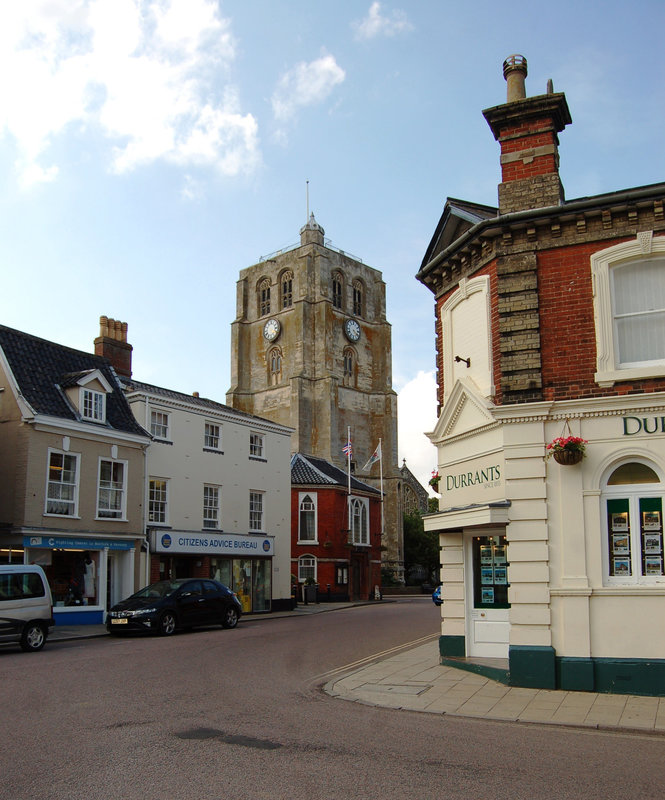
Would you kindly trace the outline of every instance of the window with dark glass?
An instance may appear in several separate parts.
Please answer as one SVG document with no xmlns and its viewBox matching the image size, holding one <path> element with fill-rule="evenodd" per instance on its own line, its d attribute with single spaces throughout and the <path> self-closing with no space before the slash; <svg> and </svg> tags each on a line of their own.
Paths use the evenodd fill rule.
<svg viewBox="0 0 665 800">
<path fill-rule="evenodd" d="M 332 278 L 332 292 L 333 306 L 338 309 L 343 310 L 343 279 L 341 273 L 335 273 Z"/>
<path fill-rule="evenodd" d="M 271 309 L 270 294 L 270 283 L 269 279 L 264 279 L 259 286 L 259 315 L 262 316 L 269 314 Z"/>
<path fill-rule="evenodd" d="M 282 275 L 281 282 L 281 293 L 282 307 L 283 309 L 291 307 L 293 304 L 293 272 L 287 271 Z"/>
</svg>

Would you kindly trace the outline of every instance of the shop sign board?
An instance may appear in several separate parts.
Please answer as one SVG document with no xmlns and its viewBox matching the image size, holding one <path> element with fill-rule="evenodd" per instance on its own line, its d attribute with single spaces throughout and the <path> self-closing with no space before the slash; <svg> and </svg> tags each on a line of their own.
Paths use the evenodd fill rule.
<svg viewBox="0 0 665 800">
<path fill-rule="evenodd" d="M 183 531 L 170 531 L 152 530 L 150 536 L 151 552 L 165 553 L 192 554 L 220 554 L 238 556 L 274 556 L 274 537 L 218 533 L 203 533 Z"/>
<path fill-rule="evenodd" d="M 503 498 L 505 491 L 504 476 L 504 464 L 501 456 L 495 456 L 472 459 L 447 468 L 443 467 L 439 470 L 441 477 L 439 487 L 442 498 L 442 507 L 449 507 L 489 502 Z"/>
<path fill-rule="evenodd" d="M 656 416 L 640 418 L 633 416 L 626 416 L 622 418 L 623 424 L 623 436 L 630 436 L 643 433 L 650 435 L 661 433 L 665 433 L 665 416 Z"/>
<path fill-rule="evenodd" d="M 125 541 L 113 539 L 104 539 L 93 537 L 78 537 L 44 536 L 25 535 L 23 538 L 23 546 L 26 547 L 52 549 L 68 549 L 101 550 L 105 549 L 114 550 L 127 550 L 134 549 L 136 544 L 134 539 Z"/>
</svg>

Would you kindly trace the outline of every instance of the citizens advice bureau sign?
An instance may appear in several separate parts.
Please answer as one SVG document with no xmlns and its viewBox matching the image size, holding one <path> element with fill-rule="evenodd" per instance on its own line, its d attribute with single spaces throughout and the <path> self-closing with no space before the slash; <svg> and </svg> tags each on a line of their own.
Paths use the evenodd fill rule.
<svg viewBox="0 0 665 800">
<path fill-rule="evenodd" d="M 263 535 L 226 534 L 221 532 L 195 532 L 153 529 L 150 533 L 151 552 L 162 553 L 226 555 L 243 557 L 274 556 L 274 537 Z"/>
<path fill-rule="evenodd" d="M 502 460 L 495 457 L 474 459 L 446 468 L 440 468 L 441 477 L 439 486 L 443 505 L 447 507 L 489 502 L 494 500 L 503 499 L 504 491 L 504 465 Z"/>
</svg>

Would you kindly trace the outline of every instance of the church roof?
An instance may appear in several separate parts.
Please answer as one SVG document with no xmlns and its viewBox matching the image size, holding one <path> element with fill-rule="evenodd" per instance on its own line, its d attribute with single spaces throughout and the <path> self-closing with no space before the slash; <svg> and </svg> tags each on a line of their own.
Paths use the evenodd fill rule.
<svg viewBox="0 0 665 800">
<path fill-rule="evenodd" d="M 291 485 L 312 485 L 348 488 L 348 473 L 323 459 L 296 453 L 291 457 Z M 351 476 L 351 489 L 357 491 L 378 495 L 382 494 L 379 490 Z"/>
</svg>

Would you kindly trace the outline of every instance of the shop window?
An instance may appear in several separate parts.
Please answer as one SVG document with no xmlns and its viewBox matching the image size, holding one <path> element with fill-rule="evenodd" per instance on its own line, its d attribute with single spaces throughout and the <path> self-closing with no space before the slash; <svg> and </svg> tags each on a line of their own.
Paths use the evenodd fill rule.
<svg viewBox="0 0 665 800">
<path fill-rule="evenodd" d="M 608 478 L 602 495 L 607 559 L 606 572 L 609 584 L 646 584 L 660 582 L 665 573 L 663 560 L 662 483 L 657 473 L 649 466 L 640 462 L 630 462 L 615 469 Z"/>
<path fill-rule="evenodd" d="M 77 516 L 78 510 L 79 455 L 59 451 L 49 450 L 49 455 L 45 513 L 62 516 Z"/>
<path fill-rule="evenodd" d="M 264 459 L 264 437 L 262 434 L 254 433 L 250 433 L 250 448 L 249 452 L 250 458 L 260 459 Z"/>
<path fill-rule="evenodd" d="M 203 510 L 203 528 L 217 529 L 220 528 L 219 487 L 207 485 L 204 487 Z"/>
<path fill-rule="evenodd" d="M 602 386 L 612 386 L 616 381 L 634 380 L 665 375 L 665 237 L 653 237 L 652 232 L 640 232 L 635 239 L 603 250 L 591 256 L 591 267 L 594 289 L 594 314 L 597 344 L 597 372 L 594 379 Z"/>
<path fill-rule="evenodd" d="M 351 540 L 354 545 L 369 545 L 369 524 L 368 520 L 369 512 L 369 502 L 367 498 L 350 497 L 351 516 Z"/>
<path fill-rule="evenodd" d="M 98 422 L 104 422 L 106 418 L 106 397 L 104 393 L 82 388 L 80 406 L 82 418 L 86 420 Z"/>
<path fill-rule="evenodd" d="M 298 542 L 312 543 L 317 541 L 317 509 L 316 502 L 317 498 L 316 494 L 299 493 L 299 519 Z"/>
<path fill-rule="evenodd" d="M 250 531 L 263 531 L 263 519 L 264 515 L 263 500 L 263 493 L 250 491 L 249 510 L 249 527 Z"/>
<path fill-rule="evenodd" d="M 271 291 L 270 280 L 266 278 L 260 282 L 258 289 L 258 310 L 259 316 L 264 316 L 270 313 L 271 307 L 271 299 L 270 295 Z"/>
<path fill-rule="evenodd" d="M 91 551 L 65 550 L 34 551 L 44 553 L 45 557 L 38 560 L 45 570 L 52 594 L 55 607 L 70 606 L 97 605 L 99 601 L 97 593 L 97 583 L 99 572 L 99 552 Z"/>
<path fill-rule="evenodd" d="M 352 285 L 353 291 L 353 313 L 355 316 L 362 317 L 364 308 L 364 288 L 362 282 L 359 280 L 354 280 Z"/>
<path fill-rule="evenodd" d="M 100 458 L 99 467 L 98 497 L 97 508 L 97 517 L 104 519 L 125 519 L 126 505 L 127 462 Z"/>
<path fill-rule="evenodd" d="M 280 283 L 281 285 L 281 305 L 282 309 L 290 308 L 293 304 L 293 274 L 291 271 L 287 271 L 282 274 Z"/>
<path fill-rule="evenodd" d="M 337 272 L 332 275 L 332 295 L 333 307 L 343 310 L 343 277 L 341 273 Z"/>
<path fill-rule="evenodd" d="M 169 414 L 165 412 L 155 411 L 151 411 L 150 431 L 153 437 L 162 440 L 169 440 Z"/>
<path fill-rule="evenodd" d="M 303 583 L 309 580 L 316 582 L 317 572 L 317 562 L 316 558 L 310 555 L 305 555 L 298 558 L 298 580 Z"/>
<path fill-rule="evenodd" d="M 149 511 L 148 518 L 150 523 L 155 524 L 167 524 L 168 520 L 168 481 L 164 479 L 152 478 L 149 481 Z"/>
<path fill-rule="evenodd" d="M 337 565 L 336 568 L 336 585 L 348 585 L 349 580 L 349 569 L 348 565 Z"/>
<path fill-rule="evenodd" d="M 206 421 L 204 429 L 204 449 L 219 450 L 221 449 L 221 425 Z"/>
<path fill-rule="evenodd" d="M 508 601 L 508 580 L 507 541 L 505 536 L 488 536 L 474 537 L 472 541 L 472 558 L 474 577 L 473 584 L 475 608 L 494 608 L 503 609 L 511 607 Z"/>
</svg>

